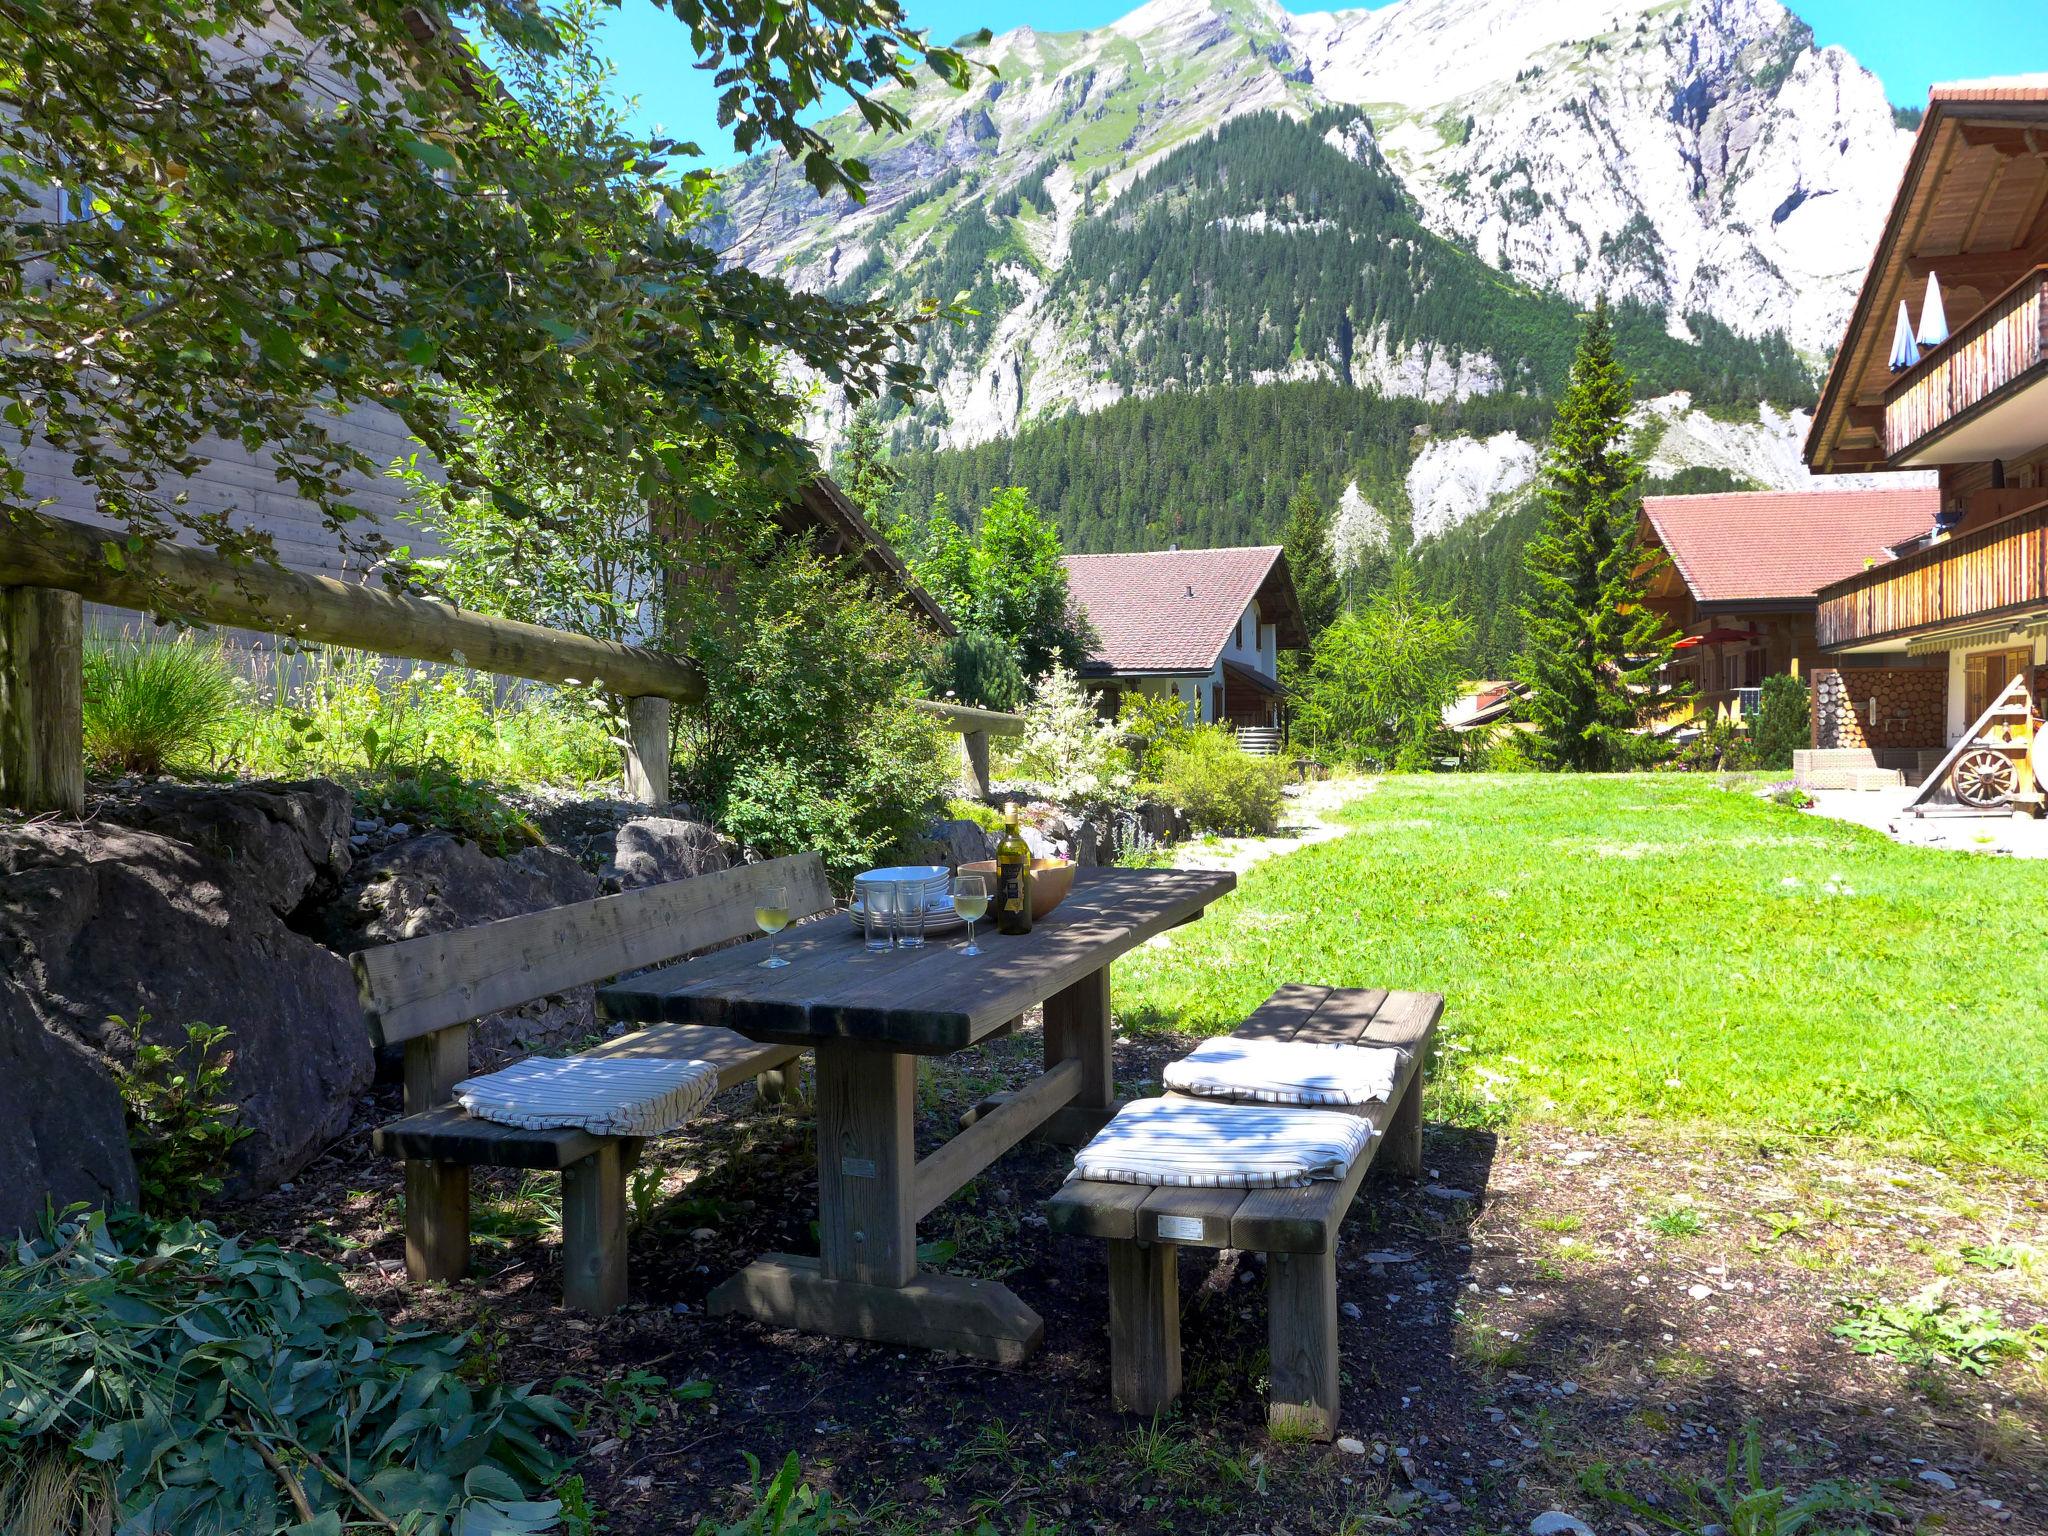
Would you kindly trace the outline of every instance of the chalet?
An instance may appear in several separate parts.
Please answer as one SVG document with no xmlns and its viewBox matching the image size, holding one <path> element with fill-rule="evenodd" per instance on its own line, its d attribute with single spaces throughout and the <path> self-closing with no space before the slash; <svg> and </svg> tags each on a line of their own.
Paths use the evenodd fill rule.
<svg viewBox="0 0 2048 1536">
<path fill-rule="evenodd" d="M 1940 502 L 1937 490 L 1928 487 L 1874 490 L 1731 493 L 1646 497 L 1641 518 L 1642 546 L 1669 559 L 1651 580 L 1647 600 L 1681 636 L 1666 677 L 1694 686 L 1688 715 L 1741 718 L 1755 712 L 1763 679 L 1776 674 L 1810 675 L 1820 659 L 1814 623 L 1820 588 L 1860 571 L 1889 547 L 1931 529 Z"/>
<path fill-rule="evenodd" d="M 2048 676 L 2048 74 L 1934 86 L 1895 200 L 1814 416 L 1804 453 L 1816 473 L 1936 470 L 1940 508 L 1926 533 L 1893 546 L 1889 558 L 1822 587 L 1816 615 L 1815 747 L 1826 750 L 1913 753 L 1930 781 L 1958 784 L 1974 765 L 1952 761 L 1967 750 L 1985 712 L 2020 688 L 2037 699 Z"/>
<path fill-rule="evenodd" d="M 1094 633 L 1097 644 L 1079 671 L 1110 711 L 1126 692 L 1179 698 L 1193 721 L 1229 724 L 1263 746 L 1276 741 L 1286 719 L 1285 694 L 1278 676 L 1279 652 L 1307 648 L 1308 638 L 1283 551 L 1279 546 L 1068 556 L 1064 560 L 1071 596 Z"/>
</svg>

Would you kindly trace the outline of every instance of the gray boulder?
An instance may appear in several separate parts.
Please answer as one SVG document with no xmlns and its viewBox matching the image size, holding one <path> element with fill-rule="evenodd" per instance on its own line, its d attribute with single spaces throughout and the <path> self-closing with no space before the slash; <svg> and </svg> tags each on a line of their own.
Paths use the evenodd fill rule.
<svg viewBox="0 0 2048 1536">
<path fill-rule="evenodd" d="M 962 818 L 940 821 L 925 831 L 925 839 L 933 848 L 933 862 L 943 862 L 951 869 L 957 871 L 963 864 L 994 859 L 994 842 L 978 823 Z"/>
<path fill-rule="evenodd" d="M 99 819 L 158 834 L 185 844 L 228 867 L 236 880 L 252 888 L 281 916 L 293 912 L 317 888 L 331 894 L 349 870 L 353 801 L 347 789 L 329 779 L 294 782 L 255 781 L 215 787 L 150 782 L 131 794 L 114 794 L 98 806 Z"/>
<path fill-rule="evenodd" d="M 286 927 L 271 902 L 282 886 L 248 879 L 246 871 L 161 834 L 118 827 L 37 822 L 0 826 L 0 973 L 9 981 L 7 1010 L 17 1055 L 71 1061 L 59 1047 L 28 1041 L 30 1023 L 111 1060 L 125 1059 L 135 1047 L 131 1034 L 109 1022 L 116 1014 L 134 1023 L 148 1016 L 143 1035 L 150 1043 L 181 1047 L 186 1025 L 201 1021 L 230 1031 L 229 1083 L 251 1135 L 236 1147 L 227 1194 L 243 1196 L 286 1177 L 347 1128 L 353 1098 L 371 1079 L 371 1055 L 350 971 L 342 959 Z M 109 1133 L 88 1118 L 77 1133 L 88 1152 Z M 10 1078 L 0 1095 L 44 1093 L 36 1079 Z M 122 1175 L 103 1168 L 92 1180 L 119 1192 Z"/>
<path fill-rule="evenodd" d="M 0 1236 L 34 1229 L 48 1202 L 60 1211 L 76 1200 L 96 1206 L 132 1205 L 137 1198 L 137 1174 L 127 1146 L 122 1105 L 105 1061 L 60 1029 L 47 1027 L 11 969 L 0 973 L 0 1171 Z"/>
<path fill-rule="evenodd" d="M 730 868 L 741 862 L 740 850 L 704 822 L 646 815 L 627 822 L 618 829 L 613 862 L 620 888 L 629 889 L 689 878 Z"/>
<path fill-rule="evenodd" d="M 473 843 L 442 831 L 410 839 L 360 862 L 330 916 L 329 942 L 345 951 L 442 932 L 592 899 L 602 893 L 598 879 L 565 855 L 534 847 L 504 858 L 493 857 Z M 484 1069 L 511 1055 L 576 1040 L 597 1030 L 594 989 L 588 986 L 480 1021 L 472 1030 L 472 1063 Z"/>
</svg>

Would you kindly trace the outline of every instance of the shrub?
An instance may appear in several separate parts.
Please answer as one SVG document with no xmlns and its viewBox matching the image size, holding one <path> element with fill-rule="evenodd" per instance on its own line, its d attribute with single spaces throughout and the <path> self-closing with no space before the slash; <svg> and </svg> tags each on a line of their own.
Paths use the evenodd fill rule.
<svg viewBox="0 0 2048 1536">
<path fill-rule="evenodd" d="M 1046 787 L 1051 800 L 1077 807 L 1116 807 L 1130 802 L 1133 775 L 1118 725 L 1097 718 L 1094 703 L 1073 673 L 1055 662 L 1040 679 L 1025 710 L 1025 727 L 1015 759 L 1016 770 Z"/>
<path fill-rule="evenodd" d="M 1757 766 L 1768 769 L 1790 769 L 1794 752 L 1807 746 L 1811 738 L 1808 687 L 1802 679 L 1787 673 L 1766 677 L 1761 686 L 1760 706 L 1751 727 L 1751 738 Z"/>
<path fill-rule="evenodd" d="M 226 1028 L 193 1022 L 185 1027 L 185 1051 L 143 1042 L 142 1032 L 150 1017 L 144 1012 L 132 1024 L 115 1015 L 110 1022 L 136 1040 L 134 1059 L 116 1074 L 131 1153 L 137 1168 L 141 1208 L 152 1216 L 171 1217 L 195 1214 L 201 1202 L 220 1193 L 229 1154 L 252 1131 L 238 1124 L 240 1110 L 229 1089 L 227 1068 L 217 1054 L 231 1036 Z"/>
<path fill-rule="evenodd" d="M 1026 684 L 1013 645 L 987 629 L 969 626 L 939 647 L 927 675 L 932 692 L 940 696 L 950 695 L 962 704 L 1010 712 L 1018 708 L 1026 695 Z"/>
<path fill-rule="evenodd" d="M 1455 698 L 1472 627 L 1449 603 L 1430 602 L 1421 596 L 1406 565 L 1360 609 L 1346 612 L 1317 640 L 1305 680 L 1299 725 L 1309 741 L 1343 758 L 1372 767 L 1413 771 L 1426 769 L 1449 749 L 1441 711 Z"/>
<path fill-rule="evenodd" d="M 1276 758 L 1254 758 L 1238 747 L 1231 732 L 1221 726 L 1192 729 L 1165 752 L 1160 782 L 1162 797 L 1188 815 L 1195 830 L 1226 835 L 1265 835 L 1275 828 L 1284 798 L 1285 766 Z"/>
<path fill-rule="evenodd" d="M 107 640 L 97 637 L 87 639 L 83 660 L 84 751 L 87 762 L 98 772 L 156 775 L 171 767 L 200 765 L 225 736 L 236 712 L 238 697 L 235 680 L 218 644 L 201 644 L 188 635 L 175 639 Z"/>
<path fill-rule="evenodd" d="M 958 756 L 952 738 L 912 706 L 927 645 L 902 607 L 841 567 L 796 546 L 733 563 L 722 583 L 685 595 L 680 614 L 689 649 L 707 676 L 707 699 L 681 716 L 677 785 L 736 842 L 768 856 L 815 849 L 839 881 L 881 861 L 923 830 L 938 807 Z"/>
<path fill-rule="evenodd" d="M 1669 759 L 1670 765 L 1682 771 L 1713 771 L 1742 772 L 1757 766 L 1755 749 L 1750 736 L 1736 723 L 1719 720 L 1706 720 L 1696 737 L 1680 749 Z"/>
<path fill-rule="evenodd" d="M 541 1435 L 573 1432 L 567 1412 L 553 1398 L 464 1380 L 464 1339 L 393 1327 L 351 1295 L 338 1272 L 317 1259 L 185 1221 L 169 1226 L 93 1213 L 53 1224 L 38 1238 L 13 1247 L 0 1279 L 0 1487 L 28 1469 L 56 1464 L 98 1475 L 97 1493 L 110 1496 L 122 1529 L 218 1536 L 247 1532 L 364 1530 L 546 1532 L 556 1528 L 561 1506 L 540 1496 L 564 1467 Z"/>
<path fill-rule="evenodd" d="M 1149 695 L 1132 692 L 1124 695 L 1120 704 L 1116 722 L 1132 756 L 1139 781 L 1144 784 L 1155 784 L 1159 781 L 1168 749 L 1183 740 L 1190 730 L 1187 705 L 1177 697 L 1168 695 Z"/>
</svg>

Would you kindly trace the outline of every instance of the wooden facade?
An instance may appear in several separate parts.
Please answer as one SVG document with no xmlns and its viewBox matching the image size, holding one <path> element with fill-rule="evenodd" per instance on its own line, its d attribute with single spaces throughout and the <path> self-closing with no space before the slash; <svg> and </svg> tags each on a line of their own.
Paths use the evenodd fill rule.
<svg viewBox="0 0 2048 1536">
<path fill-rule="evenodd" d="M 1822 591 L 1816 624 L 1819 645 L 1830 651 L 1896 638 L 1903 642 L 1918 632 L 1969 621 L 1991 621 L 2010 616 L 2026 617 L 2048 602 L 2048 498 L 2038 507 L 1971 532 L 1965 532 L 1877 566 Z"/>
<path fill-rule="evenodd" d="M 1883 410 L 1883 440 L 1888 460 L 1896 464 L 1915 462 L 1928 442 L 2024 387 L 2048 377 L 2048 266 L 2039 266 L 1996 297 L 1886 392 Z"/>
</svg>

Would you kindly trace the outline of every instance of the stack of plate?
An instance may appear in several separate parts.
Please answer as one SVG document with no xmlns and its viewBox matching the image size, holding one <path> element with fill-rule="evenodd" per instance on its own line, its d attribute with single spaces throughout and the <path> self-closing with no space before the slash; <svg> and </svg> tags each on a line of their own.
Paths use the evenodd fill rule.
<svg viewBox="0 0 2048 1536">
<path fill-rule="evenodd" d="M 866 892 L 871 886 L 893 884 L 909 884 L 920 888 L 926 912 L 950 910 L 949 873 L 947 866 L 936 866 L 906 866 L 879 868 L 856 876 L 854 882 L 856 896 L 864 907 Z"/>
</svg>

